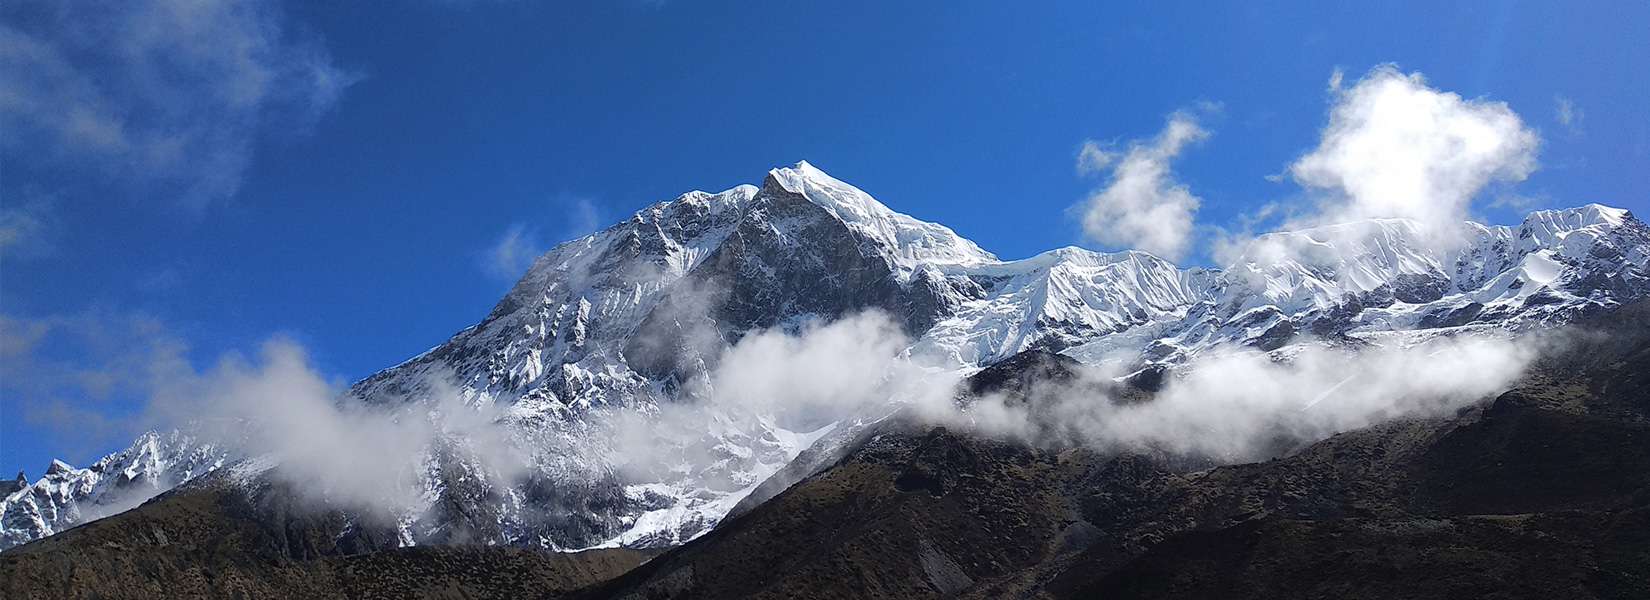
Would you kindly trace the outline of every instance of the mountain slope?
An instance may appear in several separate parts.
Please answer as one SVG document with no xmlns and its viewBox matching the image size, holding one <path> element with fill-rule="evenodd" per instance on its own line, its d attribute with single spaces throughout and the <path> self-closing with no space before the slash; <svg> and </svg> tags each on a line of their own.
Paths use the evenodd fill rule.
<svg viewBox="0 0 1650 600">
<path fill-rule="evenodd" d="M 1455 597 L 1459 596 L 1625 598 L 1650 591 L 1650 304 L 1640 302 L 1583 323 L 1589 330 L 1607 326 L 1612 336 L 1584 336 L 1571 351 L 1546 358 L 1514 390 L 1451 417 L 1400 421 L 1331 437 L 1270 461 L 1213 468 L 1154 455 L 1098 453 L 1082 447 L 1035 447 L 895 418 L 864 432 L 824 469 L 679 548 L 642 562 L 643 555 L 621 550 L 556 556 L 509 548 L 443 547 L 394 550 L 395 527 L 354 521 L 345 512 L 299 510 L 290 492 L 260 483 L 249 494 L 227 469 L 189 483 L 130 511 L 0 554 L 0 589 L 9 597 L 143 597 L 164 589 L 169 596 L 322 597 L 398 596 L 640 598 L 845 597 Z M 1039 382 L 1071 380 L 1080 364 L 1035 350 L 981 372 L 964 384 L 965 396 L 996 392 L 1035 406 Z"/>
<path fill-rule="evenodd" d="M 607 545 L 676 545 L 708 530 L 757 486 L 820 438 L 835 444 L 855 435 L 851 428 L 792 431 L 761 415 L 716 415 L 714 425 L 657 422 L 660 408 L 693 401 L 724 350 L 754 330 L 790 330 L 872 309 L 889 313 L 913 341 L 907 354 L 928 367 L 968 372 L 1032 349 L 1059 351 L 1086 362 L 1114 362 L 1149 375 L 1226 344 L 1276 349 L 1314 338 L 1349 344 L 1383 343 L 1407 336 L 1554 326 L 1647 296 L 1650 228 L 1626 211 L 1597 206 L 1533 213 L 1515 228 L 1466 223 L 1446 237 L 1403 220 L 1377 220 L 1262 236 L 1226 270 L 1184 269 L 1142 252 L 1098 253 L 1067 247 L 1022 260 L 1002 261 L 943 226 L 908 217 L 806 163 L 770 171 L 759 186 L 742 185 L 719 193 L 692 192 L 649 207 L 602 231 L 562 244 L 541 257 L 481 322 L 417 357 L 360 381 L 348 391 L 352 401 L 388 406 L 450 399 L 494 413 L 529 462 L 525 473 L 502 477 L 457 441 L 428 447 L 418 482 L 423 504 L 405 508 L 399 535 L 405 543 L 471 541 L 559 549 Z M 152 453 L 145 439 L 89 469 L 60 471 L 0 499 L 0 549 L 62 530 L 247 456 L 168 433 Z M 603 423 L 626 411 L 641 414 L 648 426 L 684 439 L 681 454 L 715 458 L 686 470 L 635 467 L 625 463 L 622 436 Z M 127 479 L 145 492 L 128 496 Z"/>
</svg>

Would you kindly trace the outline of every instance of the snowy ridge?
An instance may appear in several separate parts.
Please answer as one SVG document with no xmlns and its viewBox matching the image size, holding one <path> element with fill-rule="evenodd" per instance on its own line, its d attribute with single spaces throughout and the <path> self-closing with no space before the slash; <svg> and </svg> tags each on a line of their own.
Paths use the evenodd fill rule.
<svg viewBox="0 0 1650 600">
<path fill-rule="evenodd" d="M 125 450 L 106 456 L 87 468 L 76 468 L 55 459 L 41 478 L 30 484 L 20 472 L 14 490 L 0 500 L 0 549 L 61 531 L 80 523 L 127 510 L 172 487 L 222 466 L 229 457 L 223 449 L 199 443 L 178 432 L 163 434 L 149 432 L 140 436 Z"/>
<path fill-rule="evenodd" d="M 904 276 L 924 267 L 945 267 L 975 265 L 997 262 L 996 257 L 942 225 L 921 221 L 893 211 L 861 190 L 832 177 L 803 160 L 793 167 L 773 169 L 769 174 L 783 189 L 803 196 L 822 207 L 844 223 L 893 253 Z"/>
<path fill-rule="evenodd" d="M 1198 269 L 1184 271 L 1163 259 L 1138 251 L 1103 254 L 1069 246 L 1017 261 L 973 265 L 964 271 L 983 290 L 983 297 L 964 301 L 954 315 L 934 325 L 913 347 L 913 354 L 935 364 L 956 367 L 986 365 L 1035 346 L 1056 350 L 1094 337 L 1123 331 L 1137 325 L 1182 316 L 1188 307 L 1204 299 L 1211 276 L 1209 271 Z"/>
<path fill-rule="evenodd" d="M 806 163 L 770 171 L 759 186 L 743 185 L 719 193 L 693 192 L 651 206 L 604 230 L 560 245 L 543 255 L 482 321 L 423 354 L 356 383 L 349 395 L 370 403 L 424 402 L 451 392 L 473 407 L 496 407 L 511 435 L 531 449 L 532 472 L 515 485 L 493 489 L 459 439 L 430 450 L 423 479 L 425 506 L 402 517 L 402 543 L 439 543 L 458 526 L 471 527 L 483 542 L 563 549 L 618 545 L 677 545 L 707 531 L 763 481 L 830 430 L 792 432 L 759 415 L 712 414 L 707 422 L 666 423 L 667 407 L 697 392 L 692 382 L 713 367 L 722 350 L 750 331 L 825 321 L 873 308 L 888 312 L 907 330 L 913 359 L 946 369 L 975 369 L 1033 347 L 1057 350 L 1086 361 L 1171 364 L 1224 344 L 1277 349 L 1304 339 L 1347 340 L 1393 332 L 1545 326 L 1649 295 L 1650 228 L 1626 211 L 1596 205 L 1532 213 L 1517 227 L 1464 224 L 1443 233 L 1398 219 L 1371 220 L 1261 236 L 1226 270 L 1184 269 L 1144 252 L 1099 253 L 1069 246 L 1013 262 L 1000 260 L 944 226 L 913 219 Z M 148 437 L 86 469 L 61 469 L 7 496 L 0 507 L 0 549 L 39 537 L 128 505 L 235 459 L 177 433 Z M 650 415 L 652 431 L 700 460 L 673 465 L 626 465 L 624 439 L 595 418 L 618 410 Z M 237 466 L 245 478 L 264 477 L 273 464 Z"/>
<path fill-rule="evenodd" d="M 1380 332 L 1462 327 L 1521 328 L 1559 323 L 1581 312 L 1603 310 L 1650 294 L 1650 228 L 1626 211 L 1593 204 L 1577 208 L 1532 212 L 1519 227 L 1489 226 L 1468 222 L 1446 231 L 1434 231 L 1406 219 L 1379 219 L 1264 235 L 1252 242 L 1238 260 L 1214 277 L 1210 294 L 1181 320 L 1155 323 L 1142 339 L 1097 339 L 1067 352 L 1090 362 L 1132 347 L 1145 362 L 1174 362 L 1214 346 L 1235 344 L 1274 349 L 1299 336 L 1357 337 Z"/>
</svg>

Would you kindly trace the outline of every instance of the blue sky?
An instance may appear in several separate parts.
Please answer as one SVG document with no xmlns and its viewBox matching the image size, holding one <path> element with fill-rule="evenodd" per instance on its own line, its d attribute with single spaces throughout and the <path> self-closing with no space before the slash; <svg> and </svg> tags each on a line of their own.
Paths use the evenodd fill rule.
<svg viewBox="0 0 1650 600">
<path fill-rule="evenodd" d="M 685 191 L 759 182 L 766 169 L 805 159 L 910 215 L 946 224 L 1006 259 L 1072 244 L 1107 250 L 1120 245 L 1084 235 L 1080 207 L 1109 177 L 1078 172 L 1077 157 L 1087 140 L 1117 157 L 1149 144 L 1174 114 L 1194 115 L 1202 137 L 1172 154 L 1172 178 L 1201 204 L 1182 264 L 1215 263 L 1208 232 L 1240 225 L 1265 204 L 1300 200 L 1304 188 L 1281 173 L 1320 144 L 1335 95 L 1328 82 L 1338 69 L 1349 87 L 1381 64 L 1425 76 L 1425 87 L 1476 102 L 1503 102 L 1539 140 L 1531 171 L 1484 188 L 1471 199 L 1470 215 L 1511 223 L 1526 209 L 1595 203 L 1650 210 L 1650 3 L 1373 3 L 1368 7 L 1256 3 L 1153 3 L 1136 9 L 1088 3 L 745 3 L 672 1 L 570 2 L 288 3 L 252 2 L 228 11 L 179 11 L 169 2 L 135 2 L 92 19 L 82 3 L 7 3 L 0 57 L 10 95 L 0 107 L 0 342 L 0 472 L 38 475 L 52 456 L 81 464 L 123 444 L 140 421 L 144 393 L 132 379 L 154 375 L 156 361 L 204 366 L 278 334 L 301 342 L 321 369 L 345 383 L 416 354 L 482 317 L 511 282 L 495 253 L 502 245 L 526 256 Z"/>
</svg>

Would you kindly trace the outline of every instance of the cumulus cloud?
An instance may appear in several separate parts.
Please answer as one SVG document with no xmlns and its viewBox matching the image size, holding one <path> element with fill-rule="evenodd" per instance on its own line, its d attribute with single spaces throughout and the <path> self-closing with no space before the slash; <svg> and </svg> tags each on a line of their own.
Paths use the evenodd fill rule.
<svg viewBox="0 0 1650 600">
<path fill-rule="evenodd" d="M 1319 145 L 1292 163 L 1287 172 L 1303 187 L 1323 195 L 1315 222 L 1327 222 L 1386 217 L 1410 218 L 1429 225 L 1445 225 L 1465 219 L 1471 202 L 1486 185 L 1496 182 L 1519 182 L 1536 169 L 1539 138 L 1505 102 L 1468 98 L 1431 88 L 1420 73 L 1404 74 L 1391 64 L 1377 67 L 1346 89 L 1331 84 L 1334 100 Z"/>
<path fill-rule="evenodd" d="M 1096 171 L 1109 164 L 1113 164 L 1107 185 L 1094 192 L 1080 207 L 1084 232 L 1091 239 L 1106 246 L 1139 249 L 1173 260 L 1185 253 L 1190 241 L 1194 216 L 1201 202 L 1186 186 L 1176 181 L 1170 167 L 1173 160 L 1187 147 L 1209 136 L 1193 112 L 1181 111 L 1171 115 L 1162 131 L 1152 139 L 1132 141 L 1118 158 L 1093 142 L 1086 142 L 1079 156 L 1078 171 Z"/>
<path fill-rule="evenodd" d="M 31 161 L 55 162 L 110 181 L 141 182 L 193 209 L 236 195 L 260 135 L 303 131 L 334 106 L 358 76 L 336 66 L 318 39 L 292 31 L 276 2 L 264 1 L 221 3 L 184 0 L 145 0 L 114 3 L 83 2 L 27 3 L 10 7 L 6 24 L 0 26 L 0 72 L 7 84 L 0 92 L 0 116 L 5 128 L 4 149 Z"/>
</svg>

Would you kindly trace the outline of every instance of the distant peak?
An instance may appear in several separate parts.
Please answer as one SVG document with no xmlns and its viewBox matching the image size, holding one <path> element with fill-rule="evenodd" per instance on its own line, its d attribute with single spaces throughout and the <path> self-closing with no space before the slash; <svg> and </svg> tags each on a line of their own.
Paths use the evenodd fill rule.
<svg viewBox="0 0 1650 600">
<path fill-rule="evenodd" d="M 774 182 L 787 191 L 806 195 L 807 184 L 813 184 L 820 187 L 831 188 L 844 188 L 864 194 L 852 186 L 835 178 L 803 159 L 790 167 L 778 167 L 770 170 L 768 175 Z"/>
<path fill-rule="evenodd" d="M 74 470 L 72 466 L 65 462 L 57 459 L 53 459 L 46 470 L 47 475 L 66 473 L 70 472 Z"/>
</svg>

